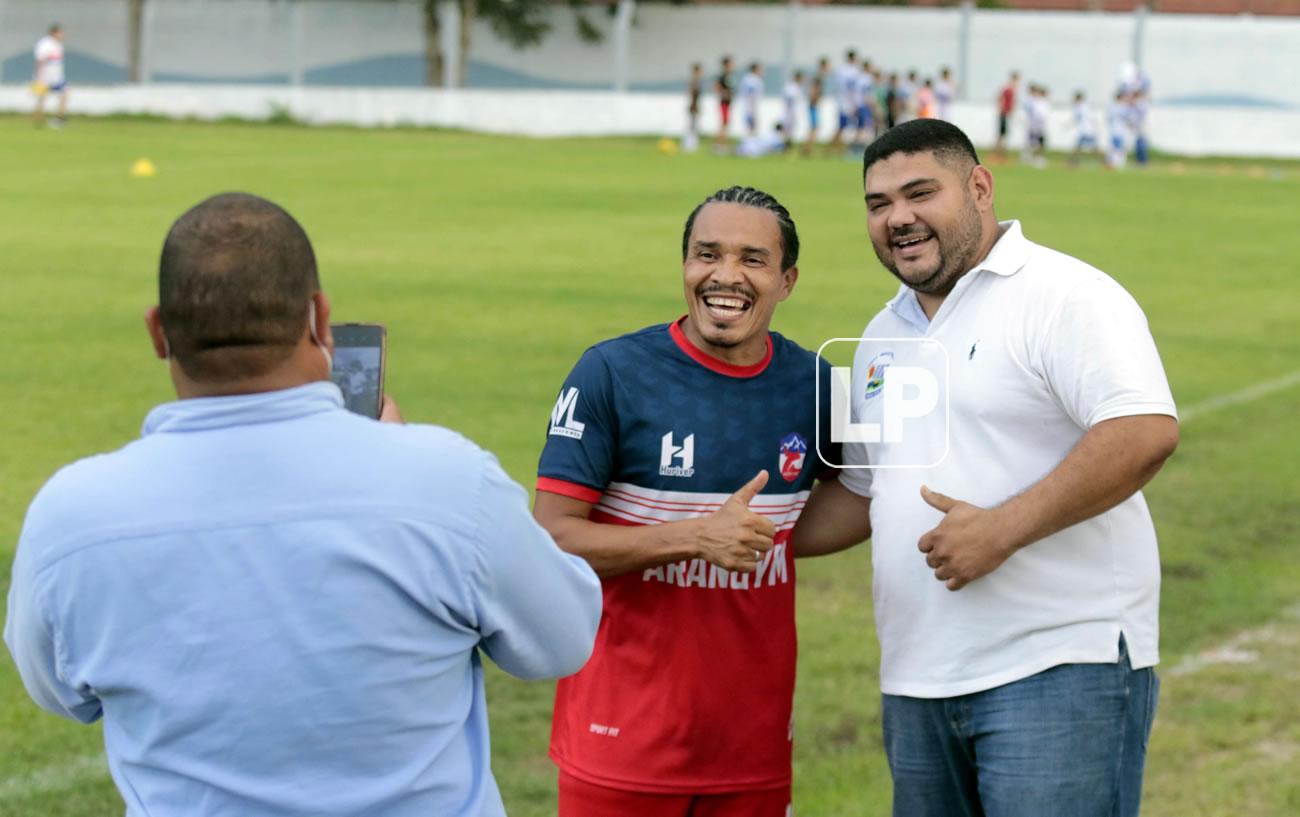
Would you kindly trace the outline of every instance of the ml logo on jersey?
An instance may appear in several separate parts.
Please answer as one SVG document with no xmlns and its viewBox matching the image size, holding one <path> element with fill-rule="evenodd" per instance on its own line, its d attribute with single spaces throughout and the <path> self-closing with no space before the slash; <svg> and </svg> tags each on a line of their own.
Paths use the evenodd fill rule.
<svg viewBox="0 0 1300 817">
<path fill-rule="evenodd" d="M 664 434 L 661 440 L 661 453 L 659 473 L 661 476 L 682 477 L 692 477 L 694 473 L 694 434 L 686 435 L 680 447 L 674 443 L 672 431 Z M 681 464 L 673 464 L 676 459 Z"/>
<path fill-rule="evenodd" d="M 805 438 L 797 433 L 792 432 L 784 437 L 781 441 L 779 459 L 779 470 L 783 478 L 788 482 L 793 482 L 799 477 L 804 465 L 808 448 Z"/>
<path fill-rule="evenodd" d="M 571 387 L 561 392 L 552 411 L 549 434 L 568 437 L 575 439 L 582 439 L 585 424 L 574 420 L 574 412 L 579 395 L 579 388 Z"/>
</svg>

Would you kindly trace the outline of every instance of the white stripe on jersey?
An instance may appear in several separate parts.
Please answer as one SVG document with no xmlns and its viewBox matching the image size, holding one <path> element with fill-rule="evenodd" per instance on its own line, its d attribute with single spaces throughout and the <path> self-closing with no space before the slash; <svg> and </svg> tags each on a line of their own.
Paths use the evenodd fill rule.
<svg viewBox="0 0 1300 817">
<path fill-rule="evenodd" d="M 649 489 L 628 483 L 610 483 L 594 508 L 623 520 L 639 524 L 657 524 L 705 516 L 717 510 L 730 498 L 731 494 L 659 490 Z M 769 518 L 779 531 L 793 528 L 809 497 L 811 491 L 806 490 L 795 493 L 778 495 L 757 495 L 749 506 L 752 511 Z"/>
</svg>

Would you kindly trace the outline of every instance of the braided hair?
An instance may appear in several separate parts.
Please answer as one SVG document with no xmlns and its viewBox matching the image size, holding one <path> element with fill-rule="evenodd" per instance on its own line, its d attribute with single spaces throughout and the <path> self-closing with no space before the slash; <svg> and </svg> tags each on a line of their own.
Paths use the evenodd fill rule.
<svg viewBox="0 0 1300 817">
<path fill-rule="evenodd" d="M 752 187 L 744 186 L 733 186 L 715 192 L 694 208 L 686 221 L 682 239 L 682 256 L 684 261 L 687 256 L 690 236 L 697 216 L 706 205 L 713 203 L 730 203 L 767 210 L 776 217 L 780 233 L 782 253 L 781 268 L 783 272 L 797 265 L 799 250 L 799 240 L 796 227 L 788 210 L 770 194 Z"/>
</svg>

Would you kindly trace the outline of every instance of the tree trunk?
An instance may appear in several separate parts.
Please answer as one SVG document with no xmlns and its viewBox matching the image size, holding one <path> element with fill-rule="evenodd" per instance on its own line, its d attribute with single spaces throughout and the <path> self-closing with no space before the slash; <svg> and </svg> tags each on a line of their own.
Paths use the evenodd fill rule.
<svg viewBox="0 0 1300 817">
<path fill-rule="evenodd" d="M 142 50 L 144 15 L 144 0 L 128 0 L 128 28 L 127 61 L 128 81 L 134 83 L 142 82 Z"/>
<path fill-rule="evenodd" d="M 441 48 L 440 27 L 437 11 L 437 0 L 426 0 L 422 3 L 424 18 L 425 61 L 426 65 L 425 84 L 430 87 L 441 87 L 443 83 L 444 69 L 444 56 Z"/>
<path fill-rule="evenodd" d="M 468 82 L 468 75 L 469 55 L 471 48 L 472 30 L 477 14 L 477 0 L 460 0 L 460 21 L 458 67 L 457 79 L 459 87 L 465 87 Z"/>
</svg>

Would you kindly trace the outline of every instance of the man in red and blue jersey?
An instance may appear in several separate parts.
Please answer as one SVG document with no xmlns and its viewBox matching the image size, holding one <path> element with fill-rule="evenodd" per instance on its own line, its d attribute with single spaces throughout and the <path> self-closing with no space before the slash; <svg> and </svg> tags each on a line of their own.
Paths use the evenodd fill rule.
<svg viewBox="0 0 1300 817">
<path fill-rule="evenodd" d="M 682 318 L 599 343 L 585 352 L 561 387 L 540 461 L 535 516 L 565 550 L 585 557 L 602 577 L 605 611 L 590 663 L 558 684 L 550 753 L 559 768 L 559 817 L 786 817 L 790 804 L 793 695 L 796 651 L 793 558 L 818 552 L 791 553 L 788 539 L 822 467 L 814 449 L 816 432 L 829 428 L 828 399 L 817 400 L 817 385 L 829 390 L 829 366 L 769 328 L 775 307 L 792 293 L 797 280 L 798 235 L 787 209 L 766 193 L 746 186 L 717 191 L 690 213 L 683 235 L 683 282 L 688 311 Z"/>
</svg>

